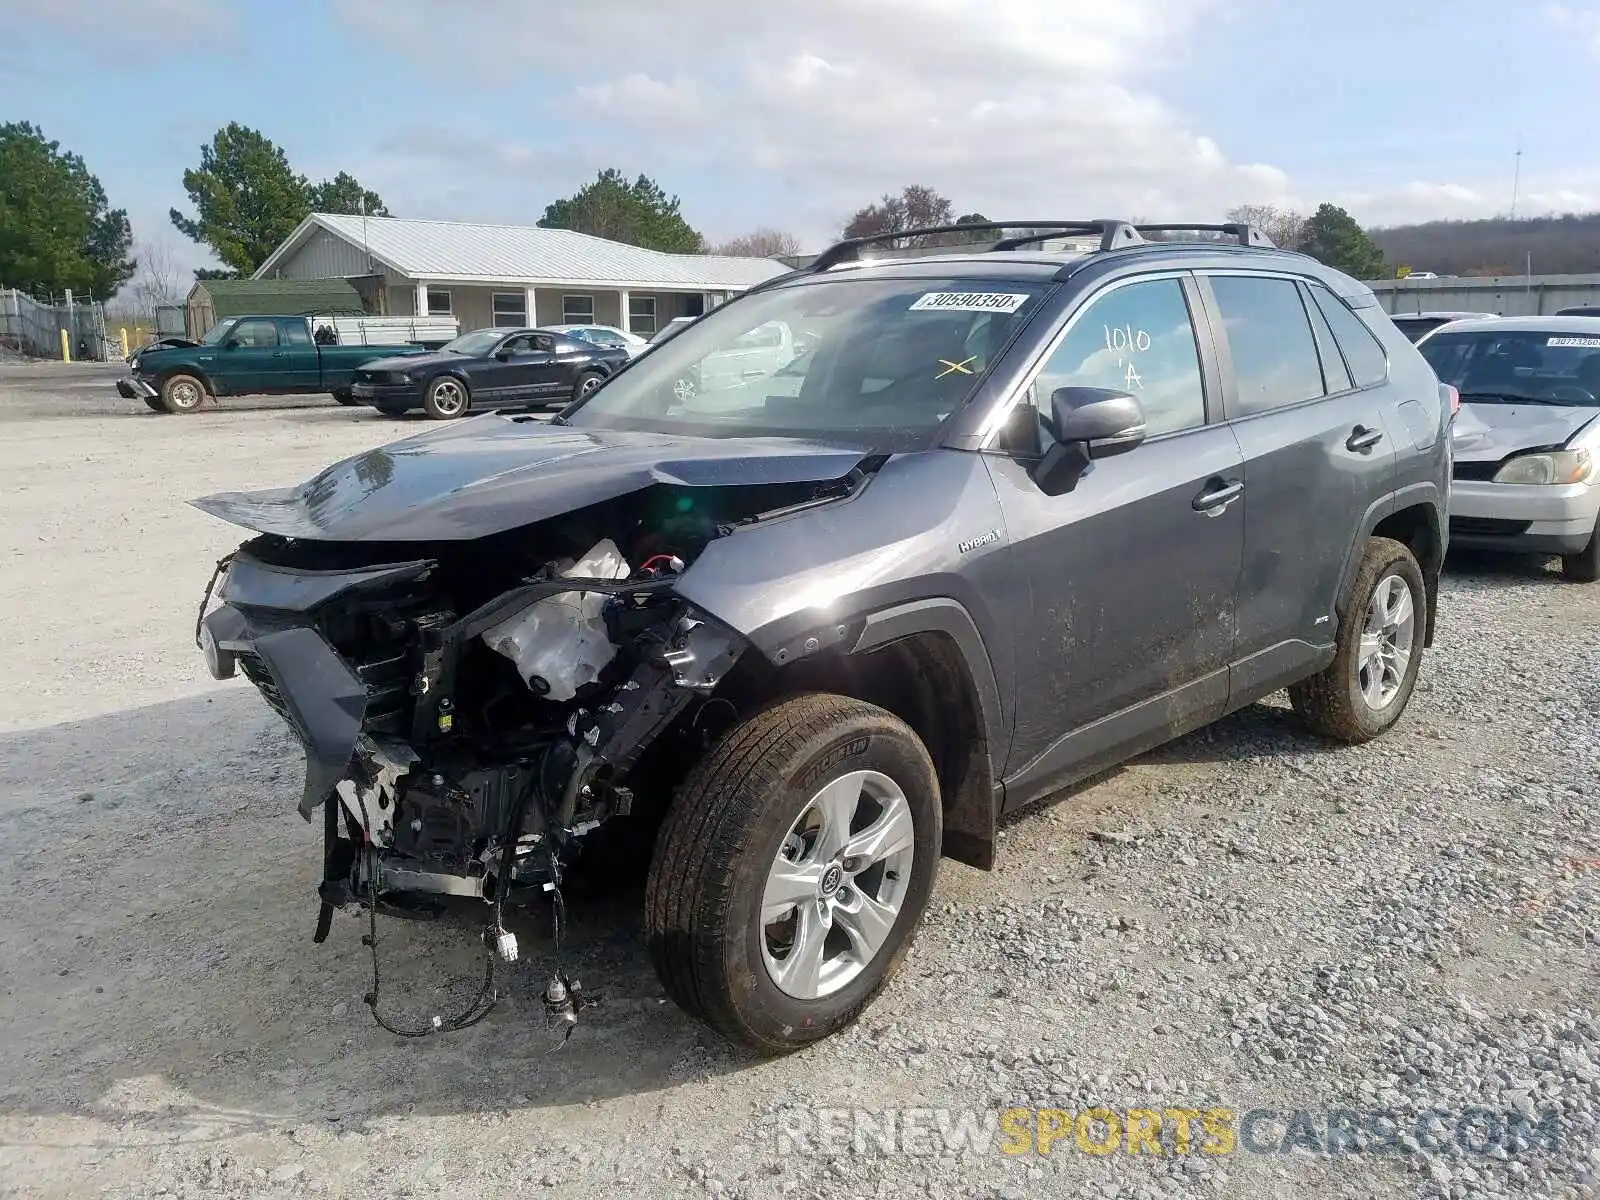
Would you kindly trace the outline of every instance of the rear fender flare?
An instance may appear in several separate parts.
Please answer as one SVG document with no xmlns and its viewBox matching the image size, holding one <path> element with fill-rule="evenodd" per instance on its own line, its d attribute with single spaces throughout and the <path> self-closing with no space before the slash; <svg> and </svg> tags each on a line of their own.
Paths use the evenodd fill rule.
<svg viewBox="0 0 1600 1200">
<path fill-rule="evenodd" d="M 1366 545 L 1379 524 L 1394 513 L 1421 505 L 1430 513 L 1430 523 L 1436 543 L 1442 548 L 1446 545 L 1446 530 L 1441 527 L 1439 515 L 1442 510 L 1442 499 L 1437 486 L 1430 481 L 1411 485 L 1386 495 L 1371 505 L 1365 513 L 1357 534 L 1348 551 L 1340 578 L 1335 604 L 1335 611 L 1341 619 L 1346 615 L 1350 601 L 1350 590 L 1364 554 Z M 1435 630 L 1438 586 L 1438 571 L 1422 564 L 1428 591 L 1424 647 L 1432 647 Z"/>
</svg>

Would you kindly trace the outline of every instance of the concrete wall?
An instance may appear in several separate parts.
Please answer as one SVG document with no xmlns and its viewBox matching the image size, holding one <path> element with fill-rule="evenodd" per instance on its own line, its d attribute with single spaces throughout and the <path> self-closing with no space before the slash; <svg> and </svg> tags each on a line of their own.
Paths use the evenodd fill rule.
<svg viewBox="0 0 1600 1200">
<path fill-rule="evenodd" d="M 1600 305 L 1600 274 L 1573 274 L 1473 278 L 1463 277 L 1417 280 L 1412 279 L 1367 281 L 1387 312 L 1408 313 L 1432 311 L 1463 311 L 1488 312 L 1506 316 L 1545 315 L 1567 306 Z"/>
</svg>

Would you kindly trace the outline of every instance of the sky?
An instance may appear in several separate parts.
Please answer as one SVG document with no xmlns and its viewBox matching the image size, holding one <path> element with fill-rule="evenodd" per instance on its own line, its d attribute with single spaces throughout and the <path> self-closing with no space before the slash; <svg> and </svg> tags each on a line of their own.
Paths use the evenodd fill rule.
<svg viewBox="0 0 1600 1200">
<path fill-rule="evenodd" d="M 713 243 L 763 225 L 794 233 L 807 250 L 825 246 L 855 209 L 910 183 L 933 186 L 961 211 L 1022 220 L 1115 216 L 1213 222 L 1239 203 L 1275 204 L 1305 211 L 1332 200 L 1369 225 L 1509 213 L 1519 145 L 1518 215 L 1600 209 L 1600 123 L 1592 120 L 1600 77 L 1600 0 L 767 0 L 457 0 L 116 0 L 0 0 L 0 120 L 29 120 L 82 157 L 133 223 L 136 240 L 189 267 L 213 261 L 171 226 L 169 208 L 191 211 L 180 180 L 216 129 L 233 119 L 266 133 L 312 181 L 350 170 L 399 216 L 530 223 L 605 167 L 649 175 L 682 200 L 684 216 Z"/>
</svg>

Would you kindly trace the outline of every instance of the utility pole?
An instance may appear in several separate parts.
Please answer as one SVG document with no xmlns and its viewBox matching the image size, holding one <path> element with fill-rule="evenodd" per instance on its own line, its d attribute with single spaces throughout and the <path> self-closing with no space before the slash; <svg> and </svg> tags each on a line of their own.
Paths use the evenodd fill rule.
<svg viewBox="0 0 1600 1200">
<path fill-rule="evenodd" d="M 1514 158 L 1514 171 L 1510 218 L 1513 222 L 1516 218 L 1520 179 L 1520 162 L 1522 155 L 1521 135 L 1519 134 L 1517 140 Z"/>
</svg>

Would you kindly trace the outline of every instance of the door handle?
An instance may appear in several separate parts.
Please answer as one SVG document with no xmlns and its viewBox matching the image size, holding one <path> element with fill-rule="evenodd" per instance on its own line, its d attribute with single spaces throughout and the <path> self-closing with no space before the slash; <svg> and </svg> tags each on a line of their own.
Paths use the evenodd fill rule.
<svg viewBox="0 0 1600 1200">
<path fill-rule="evenodd" d="M 1241 496 L 1244 489 L 1243 481 L 1226 481 L 1219 478 L 1213 478 L 1207 482 L 1206 487 L 1192 500 L 1192 507 L 1197 511 L 1211 515 L 1218 515 L 1234 500 Z"/>
<path fill-rule="evenodd" d="M 1358 424 L 1347 439 L 1345 444 L 1348 449 L 1354 452 L 1365 452 L 1378 444 L 1384 436 L 1381 430 L 1369 428 Z"/>
<path fill-rule="evenodd" d="M 283 358 L 287 357 L 287 353 L 283 351 L 277 351 L 272 354 L 272 357 L 277 358 Z"/>
</svg>

